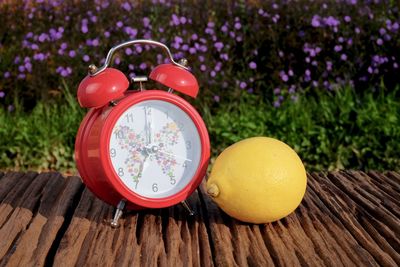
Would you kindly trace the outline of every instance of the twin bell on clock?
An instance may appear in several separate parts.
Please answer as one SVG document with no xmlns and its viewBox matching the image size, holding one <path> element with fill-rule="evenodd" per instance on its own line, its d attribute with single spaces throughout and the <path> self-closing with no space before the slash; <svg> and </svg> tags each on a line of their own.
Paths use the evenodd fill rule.
<svg viewBox="0 0 400 267">
<path fill-rule="evenodd" d="M 178 62 L 174 60 L 170 51 L 164 44 L 150 40 L 133 40 L 115 46 L 108 52 L 104 65 L 98 68 L 93 65 L 89 66 L 89 73 L 80 83 L 77 94 L 80 105 L 89 109 L 81 124 L 77 134 L 75 146 L 75 158 L 78 170 L 86 186 L 100 199 L 117 208 L 111 226 L 116 227 L 124 209 L 133 210 L 148 208 L 162 208 L 181 203 L 192 213 L 186 200 L 200 184 L 206 172 L 210 154 L 210 145 L 207 129 L 201 117 L 192 105 L 174 93 L 176 91 L 195 98 L 199 89 L 196 78 L 188 71 L 186 60 L 182 60 Z M 131 82 L 122 72 L 110 66 L 114 54 L 117 50 L 132 45 L 151 45 L 163 49 L 171 63 L 159 65 L 151 71 L 149 78 L 166 86 L 168 90 L 150 90 L 143 87 L 148 77 L 134 77 Z M 135 90 L 128 90 L 130 86 Z"/>
</svg>

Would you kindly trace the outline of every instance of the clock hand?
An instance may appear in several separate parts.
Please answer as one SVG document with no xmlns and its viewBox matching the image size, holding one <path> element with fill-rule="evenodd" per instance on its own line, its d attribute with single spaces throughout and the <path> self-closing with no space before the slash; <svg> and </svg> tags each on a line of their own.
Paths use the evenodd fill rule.
<svg viewBox="0 0 400 267">
<path fill-rule="evenodd" d="M 193 160 L 189 159 L 188 159 L 184 157 L 180 156 L 174 154 L 159 150 L 158 149 L 156 153 L 160 153 L 172 156 L 173 157 L 187 161 L 191 162 Z"/>
<path fill-rule="evenodd" d="M 151 134 L 150 130 L 151 132 L 149 121 L 147 108 L 145 105 L 144 109 L 145 113 L 145 125 L 146 141 L 146 145 L 149 145 L 151 142 Z"/>
</svg>

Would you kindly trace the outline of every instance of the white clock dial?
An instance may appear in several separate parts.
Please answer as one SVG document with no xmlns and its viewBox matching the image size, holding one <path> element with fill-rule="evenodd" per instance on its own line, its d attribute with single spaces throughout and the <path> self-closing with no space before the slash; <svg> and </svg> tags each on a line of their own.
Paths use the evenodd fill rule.
<svg viewBox="0 0 400 267">
<path fill-rule="evenodd" d="M 163 198 L 176 194 L 190 182 L 199 166 L 201 151 L 200 137 L 197 128 L 187 113 L 169 102 L 158 100 L 146 100 L 130 107 L 119 117 L 113 128 L 109 143 L 111 161 L 115 172 L 124 184 L 132 191 L 142 196 L 152 198 Z"/>
</svg>

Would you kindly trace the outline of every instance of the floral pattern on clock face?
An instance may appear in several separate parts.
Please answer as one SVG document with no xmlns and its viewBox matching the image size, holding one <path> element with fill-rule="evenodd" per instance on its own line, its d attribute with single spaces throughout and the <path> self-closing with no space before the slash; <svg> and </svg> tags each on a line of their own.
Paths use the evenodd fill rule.
<svg viewBox="0 0 400 267">
<path fill-rule="evenodd" d="M 159 198 L 170 196 L 180 191 L 191 181 L 198 167 L 201 151 L 199 134 L 196 127 L 188 115 L 178 107 L 168 102 L 157 100 L 148 100 L 128 108 L 120 117 L 114 126 L 110 140 L 110 156 L 115 172 L 126 186 L 134 192 L 146 197 Z"/>
</svg>

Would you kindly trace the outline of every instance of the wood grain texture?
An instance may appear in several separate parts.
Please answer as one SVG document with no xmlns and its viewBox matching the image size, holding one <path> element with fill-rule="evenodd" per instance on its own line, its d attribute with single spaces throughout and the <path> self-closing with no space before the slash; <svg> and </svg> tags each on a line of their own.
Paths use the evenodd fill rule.
<svg viewBox="0 0 400 267">
<path fill-rule="evenodd" d="M 400 266 L 400 174 L 396 172 L 380 172 L 341 171 L 325 173 L 308 173 L 308 185 L 305 197 L 296 211 L 280 221 L 261 225 L 242 223 L 228 216 L 217 207 L 206 194 L 204 182 L 188 201 L 198 214 L 189 217 L 186 210 L 180 205 L 164 209 L 147 210 L 126 212 L 121 219 L 119 228 L 113 229 L 108 225 L 115 209 L 95 197 L 81 182 L 79 177 L 63 177 L 58 173 L 0 173 L 0 266 L 190 266 Z"/>
</svg>

